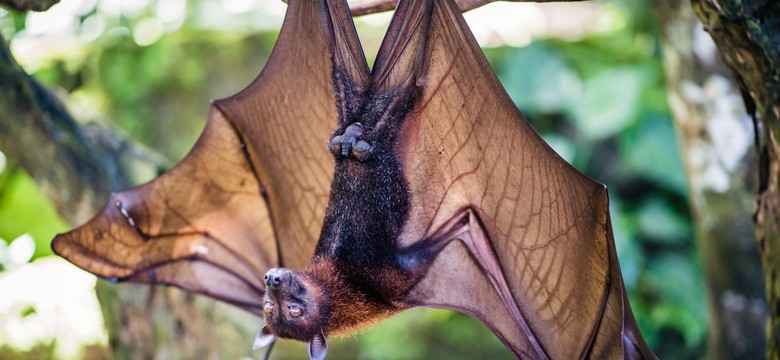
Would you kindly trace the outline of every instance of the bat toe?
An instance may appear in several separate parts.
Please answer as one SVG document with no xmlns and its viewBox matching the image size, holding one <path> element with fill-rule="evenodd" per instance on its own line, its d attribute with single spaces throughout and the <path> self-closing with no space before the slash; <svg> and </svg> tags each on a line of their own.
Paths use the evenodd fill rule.
<svg viewBox="0 0 780 360">
<path fill-rule="evenodd" d="M 342 134 L 331 137 L 328 146 L 332 154 L 337 158 L 353 158 L 362 161 L 369 157 L 373 150 L 373 145 L 362 138 L 364 131 L 363 125 L 359 123 L 353 123 L 346 128 Z"/>
</svg>

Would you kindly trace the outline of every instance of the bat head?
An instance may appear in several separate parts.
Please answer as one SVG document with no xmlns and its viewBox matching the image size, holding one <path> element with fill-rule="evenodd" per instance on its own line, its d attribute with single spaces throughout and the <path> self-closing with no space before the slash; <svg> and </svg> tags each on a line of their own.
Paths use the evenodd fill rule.
<svg viewBox="0 0 780 360">
<path fill-rule="evenodd" d="M 327 349 L 324 332 L 330 312 L 331 299 L 324 286 L 313 277 L 305 273 L 282 268 L 275 268 L 268 271 L 264 277 L 266 292 L 263 299 L 263 307 L 265 324 L 259 332 L 255 341 L 255 348 L 259 348 L 270 344 L 276 337 L 289 338 L 309 343 L 309 351 L 312 359 L 319 358 L 320 353 L 323 357 Z"/>
</svg>

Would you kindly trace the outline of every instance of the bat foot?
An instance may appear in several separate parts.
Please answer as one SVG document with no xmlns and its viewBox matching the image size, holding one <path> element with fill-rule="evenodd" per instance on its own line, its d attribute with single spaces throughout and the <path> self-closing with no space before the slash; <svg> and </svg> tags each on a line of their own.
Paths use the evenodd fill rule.
<svg viewBox="0 0 780 360">
<path fill-rule="evenodd" d="M 361 161 L 365 160 L 370 156 L 374 149 L 373 145 L 361 138 L 364 133 L 363 125 L 359 123 L 353 123 L 348 126 L 341 135 L 333 135 L 327 145 L 334 157 L 352 157 Z"/>
</svg>

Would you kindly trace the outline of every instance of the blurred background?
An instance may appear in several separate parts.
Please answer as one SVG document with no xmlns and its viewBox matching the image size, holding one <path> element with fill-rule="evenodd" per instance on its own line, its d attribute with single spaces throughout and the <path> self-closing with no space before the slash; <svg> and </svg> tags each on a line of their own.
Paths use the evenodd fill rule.
<svg viewBox="0 0 780 360">
<path fill-rule="evenodd" d="M 662 359 L 695 359 L 705 354 L 709 325 L 706 289 L 689 202 L 689 185 L 669 105 L 659 36 L 649 2 L 636 0 L 618 0 L 563 4 L 494 3 L 465 15 L 505 88 L 536 129 L 558 153 L 587 175 L 609 186 L 612 222 L 623 277 L 637 321 L 652 350 Z M 226 97 L 242 89 L 259 73 L 275 42 L 286 7 L 281 0 L 65 0 L 43 13 L 16 13 L 0 9 L 0 31 L 22 68 L 62 97 L 75 119 L 109 124 L 175 163 L 187 153 L 204 126 L 210 99 Z M 50 241 L 55 234 L 69 229 L 30 176 L 0 152 L 0 358 L 68 359 L 109 357 L 105 323 L 94 292 L 96 279 L 51 254 Z M 511 358 L 500 342 L 479 322 L 459 313 L 415 308 L 357 336 L 331 341 L 331 358 L 390 359 Z M 355 19 L 359 34 L 371 63 L 391 14 L 374 14 Z M 304 358 L 305 345 L 282 342 L 274 351 L 274 359 Z M 254 334 L 250 331 L 236 347 L 250 347 Z M 256 328 L 262 320 L 245 315 Z"/>
</svg>

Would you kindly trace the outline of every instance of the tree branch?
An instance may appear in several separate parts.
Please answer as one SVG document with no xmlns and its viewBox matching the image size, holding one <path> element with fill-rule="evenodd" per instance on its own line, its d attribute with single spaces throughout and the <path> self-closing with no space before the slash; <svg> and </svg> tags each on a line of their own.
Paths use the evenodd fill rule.
<svg viewBox="0 0 780 360">
<path fill-rule="evenodd" d="M 660 34 L 670 105 L 687 174 L 690 203 L 700 257 L 707 288 L 707 307 L 710 319 L 707 353 L 702 356 L 710 360 L 733 359 L 759 359 L 764 357 L 767 341 L 758 334 L 765 330 L 768 312 L 764 298 L 763 273 L 752 218 L 757 163 L 755 149 L 747 142 L 740 146 L 738 141 L 725 142 L 714 129 L 728 127 L 731 139 L 752 138 L 753 129 L 744 123 L 747 113 L 740 99 L 740 91 L 712 42 L 705 33 L 689 1 L 669 0 L 651 0 Z M 713 171 L 727 178 L 728 188 L 716 190 L 712 185 Z M 736 154 L 742 157 L 737 164 L 727 158 Z M 723 155 L 728 145 L 728 155 Z"/>
<path fill-rule="evenodd" d="M 10 8 L 17 11 L 44 11 L 49 9 L 50 7 L 59 2 L 59 0 L 0 0 L 0 4 L 5 5 Z"/>
<path fill-rule="evenodd" d="M 780 4 L 775 0 L 742 1 L 738 0 L 692 0 L 694 9 L 715 42 L 722 57 L 732 70 L 739 85 L 749 113 L 753 115 L 756 132 L 756 147 L 759 155 L 758 168 L 758 187 L 755 207 L 756 235 L 761 253 L 765 272 L 766 293 L 770 317 L 767 340 L 767 358 L 780 360 L 780 261 L 780 175 Z"/>
<path fill-rule="evenodd" d="M 162 157 L 129 140 L 120 134 L 94 122 L 80 126 L 56 97 L 22 69 L 11 55 L 4 39 L 0 36 L 0 138 L 1 150 L 14 162 L 22 166 L 35 180 L 44 192 L 53 202 L 59 213 L 71 224 L 77 224 L 85 221 L 101 208 L 110 192 L 130 187 L 159 173 L 167 163 Z"/>
<path fill-rule="evenodd" d="M 359 16 L 394 10 L 399 0 L 350 0 L 349 2 L 351 14 L 354 16 Z M 486 5 L 490 3 L 499 1 L 514 2 L 533 2 L 538 3 L 561 2 L 572 2 L 587 1 L 585 0 L 455 0 L 462 12 L 465 12 Z M 281 0 L 287 4 L 288 0 Z"/>
</svg>

